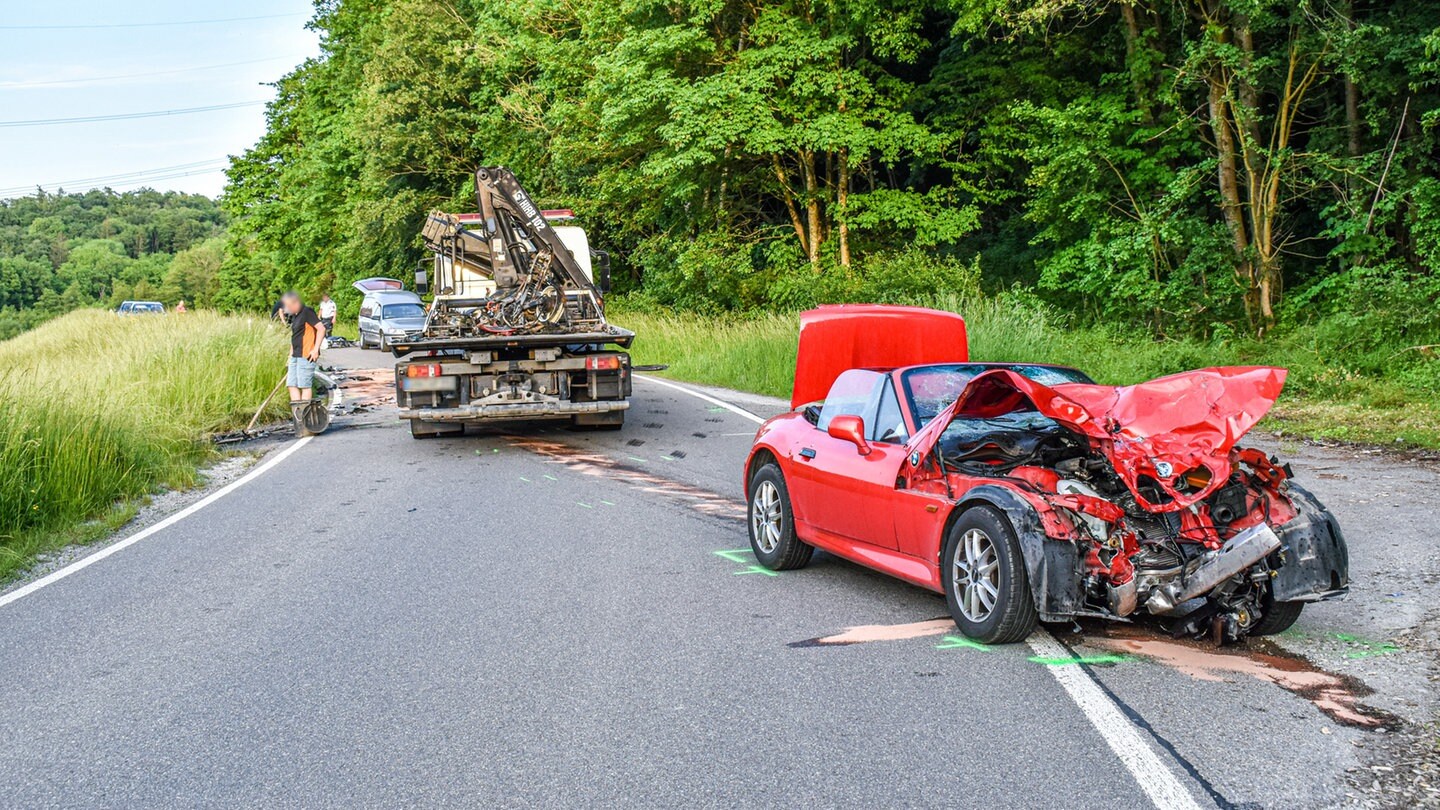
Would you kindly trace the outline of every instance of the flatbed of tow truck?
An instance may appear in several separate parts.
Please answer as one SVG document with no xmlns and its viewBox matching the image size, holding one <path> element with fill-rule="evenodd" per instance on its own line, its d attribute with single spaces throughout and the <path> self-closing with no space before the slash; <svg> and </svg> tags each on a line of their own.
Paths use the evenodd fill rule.
<svg viewBox="0 0 1440 810">
<path fill-rule="evenodd" d="M 552 333 L 535 333 L 519 335 L 494 335 L 455 337 L 422 337 L 403 340 L 392 340 L 391 349 L 398 356 L 426 351 L 471 350 L 491 351 L 509 349 L 534 349 L 593 344 L 600 345 L 615 345 L 628 349 L 635 337 L 635 332 L 608 324 L 604 329 L 584 332 Z"/>
</svg>

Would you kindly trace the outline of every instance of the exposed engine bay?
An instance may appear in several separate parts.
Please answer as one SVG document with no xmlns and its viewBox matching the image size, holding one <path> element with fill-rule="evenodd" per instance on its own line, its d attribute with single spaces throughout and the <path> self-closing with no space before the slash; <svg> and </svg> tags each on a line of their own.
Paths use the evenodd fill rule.
<svg viewBox="0 0 1440 810">
<path fill-rule="evenodd" d="M 1292 479 L 1291 469 L 1261 452 L 1235 443 L 1269 409 L 1284 382 L 1283 369 L 1206 369 L 1123 388 L 1076 383 L 1047 386 L 1005 370 L 978 375 L 961 396 L 909 445 L 930 454 L 928 467 L 959 492 L 986 478 L 1020 496 L 1029 508 L 1018 508 L 1009 516 L 1020 533 L 1043 538 L 1043 548 L 1026 550 L 1027 565 L 1042 619 L 1094 616 L 1123 620 L 1142 614 L 1161 617 L 1175 635 L 1207 636 L 1220 643 L 1248 635 L 1278 632 L 1292 624 L 1304 603 L 1339 596 L 1348 589 L 1348 556 L 1339 526 L 1327 510 Z M 925 476 L 911 455 L 917 479 Z"/>
</svg>

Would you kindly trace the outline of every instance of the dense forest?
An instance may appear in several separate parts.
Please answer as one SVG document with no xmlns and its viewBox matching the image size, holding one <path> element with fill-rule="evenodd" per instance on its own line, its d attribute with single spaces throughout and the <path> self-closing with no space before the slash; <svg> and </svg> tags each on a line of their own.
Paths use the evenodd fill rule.
<svg viewBox="0 0 1440 810">
<path fill-rule="evenodd" d="M 212 306 L 219 287 L 219 271 L 224 258 L 224 213 L 215 202 L 204 196 L 145 190 L 125 193 L 97 190 L 81 194 L 52 194 L 41 191 L 30 197 L 0 201 L 0 340 L 63 312 L 87 306 L 112 306 L 126 299 L 160 300 L 171 305 L 182 299 L 193 305 Z"/>
<path fill-rule="evenodd" d="M 920 300 L 934 292 L 985 292 L 1037 298 L 1073 319 L 1147 325 L 1158 335 L 1260 335 L 1329 316 L 1402 343 L 1433 339 L 1440 258 L 1440 13 L 1432 0 L 788 0 L 753 2 L 725 0 L 321 0 L 312 25 L 323 35 L 322 53 L 280 80 L 263 139 L 232 164 L 224 205 L 234 223 L 221 300 L 232 307 L 262 307 L 279 287 L 334 288 L 365 274 L 402 272 L 418 257 L 417 228 L 425 209 L 473 207 L 468 172 L 478 165 L 506 164 L 546 204 L 571 206 L 616 259 L 617 277 L 634 300 L 709 311 L 801 306 L 824 300 Z"/>
</svg>

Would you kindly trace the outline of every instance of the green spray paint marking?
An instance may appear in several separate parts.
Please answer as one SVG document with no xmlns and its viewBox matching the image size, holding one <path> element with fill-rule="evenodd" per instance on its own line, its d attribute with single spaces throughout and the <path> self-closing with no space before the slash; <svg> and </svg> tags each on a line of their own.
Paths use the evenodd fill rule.
<svg viewBox="0 0 1440 810">
<path fill-rule="evenodd" d="M 1333 633 L 1334 638 L 1348 645 L 1359 648 L 1343 654 L 1344 659 L 1357 659 L 1400 652 L 1402 648 L 1388 641 L 1374 642 L 1351 634 L 1341 633 Z"/>
<path fill-rule="evenodd" d="M 631 455 L 632 456 L 627 456 L 628 459 L 639 462 L 644 463 L 648 463 L 646 459 Z"/>
<path fill-rule="evenodd" d="M 523 476 L 519 476 L 520 480 L 525 481 L 523 482 L 532 483 L 531 479 L 529 479 Z"/>
<path fill-rule="evenodd" d="M 595 508 L 591 505 L 583 502 L 575 502 L 580 506 L 584 508 L 591 509 Z"/>
<path fill-rule="evenodd" d="M 724 412 L 729 409 L 718 406 L 711 406 L 707 409 L 713 413 L 719 413 Z"/>
<path fill-rule="evenodd" d="M 942 638 L 942 643 L 935 645 L 935 648 L 940 650 L 959 649 L 964 648 L 977 650 L 989 653 L 990 649 L 987 645 L 965 637 L 951 635 L 947 635 Z"/>
<path fill-rule="evenodd" d="M 751 549 L 747 548 L 745 549 L 723 550 L 719 550 L 712 552 L 715 556 L 720 556 L 732 562 L 743 564 L 747 562 L 751 553 Z"/>
<path fill-rule="evenodd" d="M 678 460 L 671 456 L 665 455 L 667 456 L 661 456 L 661 459 L 665 461 L 674 461 Z"/>
<path fill-rule="evenodd" d="M 753 574 L 761 574 L 773 577 L 778 576 L 778 572 L 756 565 L 751 565 L 745 570 L 734 572 L 734 575 Z"/>
<path fill-rule="evenodd" d="M 545 473 L 544 477 L 549 480 L 552 481 L 558 481 L 558 478 L 554 476 Z"/>
<path fill-rule="evenodd" d="M 1048 666 L 1087 665 L 1100 665 L 1120 663 L 1128 660 L 1129 656 L 1118 654 L 1103 654 L 1105 655 L 1066 657 L 1060 657 L 1056 658 L 1040 656 L 1031 656 L 1028 660 L 1032 662 Z"/>
<path fill-rule="evenodd" d="M 617 505 L 613 503 L 602 499 L 599 503 L 609 506 L 614 506 Z"/>
<path fill-rule="evenodd" d="M 1377 647 L 1370 648 L 1346 653 L 1343 657 L 1349 659 L 1358 659 L 1378 655 L 1382 655 L 1401 652 L 1402 648 L 1389 642 L 1384 642 Z"/>
</svg>

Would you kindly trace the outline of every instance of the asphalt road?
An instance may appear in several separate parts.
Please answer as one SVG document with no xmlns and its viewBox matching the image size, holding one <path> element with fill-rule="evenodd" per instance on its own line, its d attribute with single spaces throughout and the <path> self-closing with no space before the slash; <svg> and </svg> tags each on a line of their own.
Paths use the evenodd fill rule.
<svg viewBox="0 0 1440 810">
<path fill-rule="evenodd" d="M 0 607 L 0 804 L 7 807 L 750 806 L 1146 807 L 1157 774 L 1136 773 L 1054 670 L 1090 683 L 1198 807 L 1323 807 L 1348 803 L 1345 775 L 1392 734 L 1365 725 L 1433 711 L 1433 657 L 1390 641 L 1430 620 L 1434 581 L 1415 580 L 1413 617 L 1368 560 L 1403 554 L 1386 545 L 1425 530 L 1350 525 L 1358 596 L 1308 612 L 1283 647 L 1217 652 L 1187 645 L 1171 651 L 1157 633 L 1051 627 L 1067 655 L 1046 657 L 1027 644 L 984 649 L 945 641 L 943 626 L 872 630 L 870 635 L 911 637 L 839 645 L 813 642 L 858 626 L 912 625 L 946 615 L 940 598 L 822 554 L 808 568 L 771 577 L 749 565 L 738 472 L 755 425 L 741 414 L 652 381 L 640 381 L 625 431 L 583 434 L 557 428 L 417 441 L 383 412 L 350 416 L 229 494 L 86 568 Z M 1345 521 L 1376 509 L 1373 492 L 1347 477 L 1312 481 Z M 779 411 L 776 401 L 711 392 L 761 416 Z M 1337 722 L 1333 703 L 1362 713 L 1361 728 Z M 1330 678 L 1291 652 L 1381 690 Z M 1434 486 L 1433 472 L 1386 488 Z"/>
</svg>

